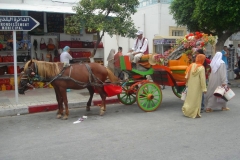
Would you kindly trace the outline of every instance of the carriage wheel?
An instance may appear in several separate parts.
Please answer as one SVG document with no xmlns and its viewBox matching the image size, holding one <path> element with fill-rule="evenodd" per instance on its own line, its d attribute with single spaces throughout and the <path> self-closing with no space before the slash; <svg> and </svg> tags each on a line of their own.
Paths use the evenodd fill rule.
<svg viewBox="0 0 240 160">
<path fill-rule="evenodd" d="M 136 102 L 136 91 L 134 87 L 134 90 L 130 90 L 130 86 L 122 86 L 122 94 L 121 92 L 118 96 L 119 101 L 123 104 L 128 105 L 130 105 Z"/>
<path fill-rule="evenodd" d="M 158 84 L 151 82 L 149 82 L 144 84 L 138 89 L 137 96 L 137 102 L 139 106 L 143 111 L 150 112 L 155 110 L 160 106 L 162 99 L 162 93 L 160 88 Z"/>
<path fill-rule="evenodd" d="M 179 98 L 181 98 L 181 95 L 182 91 L 187 87 L 185 86 L 180 86 L 180 90 L 179 91 L 180 91 L 179 93 L 177 89 L 176 86 L 172 86 L 172 90 L 175 95 Z"/>
</svg>

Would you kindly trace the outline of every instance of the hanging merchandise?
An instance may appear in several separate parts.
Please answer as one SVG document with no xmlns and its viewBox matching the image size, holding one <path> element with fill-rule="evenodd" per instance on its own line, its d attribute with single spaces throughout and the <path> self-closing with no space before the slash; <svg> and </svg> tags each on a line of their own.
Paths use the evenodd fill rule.
<svg viewBox="0 0 240 160">
<path fill-rule="evenodd" d="M 50 52 L 49 62 L 53 62 L 52 55 Z"/>
<path fill-rule="evenodd" d="M 38 60 L 39 60 L 38 57 L 36 50 L 35 52 L 35 59 Z"/>
<path fill-rule="evenodd" d="M 41 53 L 42 55 L 41 61 L 44 61 L 44 58 L 43 53 Z"/>
<path fill-rule="evenodd" d="M 36 39 L 35 38 L 33 44 L 34 48 L 35 52 L 37 50 L 37 46 L 38 44 Z"/>
<path fill-rule="evenodd" d="M 47 46 L 47 50 L 54 50 L 55 48 L 55 44 L 54 46 L 52 38 L 49 38 L 49 41 Z"/>
<path fill-rule="evenodd" d="M 46 49 L 47 47 L 47 46 L 44 39 L 42 38 L 41 37 L 40 46 L 40 50 Z"/>
</svg>

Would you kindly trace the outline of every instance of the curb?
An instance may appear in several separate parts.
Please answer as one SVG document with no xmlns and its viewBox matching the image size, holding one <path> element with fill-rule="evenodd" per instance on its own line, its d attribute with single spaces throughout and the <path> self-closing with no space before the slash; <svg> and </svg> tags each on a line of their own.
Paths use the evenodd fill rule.
<svg viewBox="0 0 240 160">
<path fill-rule="evenodd" d="M 11 116 L 21 115 L 25 114 L 29 114 L 43 112 L 53 111 L 58 109 L 58 107 L 57 103 L 53 103 L 55 104 L 45 104 L 39 105 L 23 106 L 23 108 L 13 109 L 7 109 L 0 111 L 0 117 Z M 78 108 L 82 108 L 86 107 L 87 101 L 83 102 L 78 102 L 68 103 L 69 107 L 69 109 Z M 110 104 L 119 103 L 119 100 L 116 98 L 108 98 L 110 99 L 106 99 L 106 104 Z M 101 104 L 102 100 L 93 100 L 92 102 L 92 106 L 99 106 L 97 105 Z"/>
</svg>

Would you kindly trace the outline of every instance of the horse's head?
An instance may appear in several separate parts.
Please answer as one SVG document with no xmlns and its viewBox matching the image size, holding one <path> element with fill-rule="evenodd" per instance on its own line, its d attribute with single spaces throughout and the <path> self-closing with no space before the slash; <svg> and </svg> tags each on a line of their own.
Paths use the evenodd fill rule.
<svg viewBox="0 0 240 160">
<path fill-rule="evenodd" d="M 24 94 L 26 90 L 27 91 L 31 86 L 33 89 L 32 83 L 33 85 L 33 81 L 32 80 L 35 75 L 36 75 L 37 71 L 36 62 L 35 62 L 31 60 L 27 62 L 24 67 L 24 70 L 21 76 L 18 92 L 20 93 L 18 94 Z"/>
</svg>

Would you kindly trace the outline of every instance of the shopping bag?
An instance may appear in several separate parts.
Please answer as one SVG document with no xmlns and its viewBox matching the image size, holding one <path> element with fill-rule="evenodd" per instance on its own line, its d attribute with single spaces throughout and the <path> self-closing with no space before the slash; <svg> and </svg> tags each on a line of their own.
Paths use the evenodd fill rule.
<svg viewBox="0 0 240 160">
<path fill-rule="evenodd" d="M 235 96 L 235 94 L 229 87 L 225 87 L 225 92 L 223 96 L 229 101 L 231 99 Z"/>
<path fill-rule="evenodd" d="M 219 86 L 215 89 L 214 94 L 214 96 L 219 97 L 221 98 L 224 94 L 225 92 L 225 88 L 223 86 Z"/>
<path fill-rule="evenodd" d="M 183 100 L 183 102 L 186 98 L 187 94 L 187 86 L 183 92 L 182 92 L 181 96 L 181 100 Z"/>
</svg>

